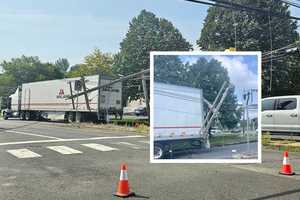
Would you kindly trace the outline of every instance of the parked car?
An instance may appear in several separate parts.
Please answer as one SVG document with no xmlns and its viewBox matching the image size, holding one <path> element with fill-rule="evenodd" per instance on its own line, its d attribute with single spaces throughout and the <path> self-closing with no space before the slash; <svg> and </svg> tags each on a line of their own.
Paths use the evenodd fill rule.
<svg viewBox="0 0 300 200">
<path fill-rule="evenodd" d="M 241 128 L 234 128 L 234 129 L 230 131 L 233 133 L 241 133 L 242 132 Z"/>
<path fill-rule="evenodd" d="M 210 129 L 210 134 L 213 135 L 218 135 L 222 134 L 222 131 L 220 129 L 213 127 Z"/>
<path fill-rule="evenodd" d="M 141 107 L 136 109 L 135 108 L 134 112 L 136 116 L 147 116 L 147 109 L 145 107 Z"/>
<path fill-rule="evenodd" d="M 261 116 L 262 118 L 262 122 L 261 126 L 263 131 L 276 132 L 300 132 L 300 96 L 293 95 L 295 96 L 282 96 L 272 97 L 266 98 L 262 100 L 262 112 Z"/>
</svg>

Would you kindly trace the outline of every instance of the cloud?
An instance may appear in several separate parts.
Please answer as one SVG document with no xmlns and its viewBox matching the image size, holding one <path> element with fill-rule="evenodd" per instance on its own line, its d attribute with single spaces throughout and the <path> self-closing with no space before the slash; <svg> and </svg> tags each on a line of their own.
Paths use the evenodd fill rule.
<svg viewBox="0 0 300 200">
<path fill-rule="evenodd" d="M 183 55 L 185 56 L 180 56 L 181 61 L 185 64 L 187 63 L 191 64 L 195 64 L 199 58 L 199 56 L 191 56 Z"/>
<path fill-rule="evenodd" d="M 258 75 L 249 69 L 249 65 L 248 64 L 244 62 L 244 60 L 242 56 L 214 56 L 212 57 L 220 62 L 221 62 L 222 66 L 226 68 L 228 71 L 229 76 L 232 84 L 235 86 L 236 90 L 240 90 L 241 91 L 249 89 L 256 89 L 257 85 Z"/>
</svg>

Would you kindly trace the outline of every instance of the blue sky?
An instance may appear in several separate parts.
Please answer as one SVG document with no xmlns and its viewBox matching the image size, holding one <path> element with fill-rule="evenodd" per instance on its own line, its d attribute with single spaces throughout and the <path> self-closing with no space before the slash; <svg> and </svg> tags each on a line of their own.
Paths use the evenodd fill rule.
<svg viewBox="0 0 300 200">
<path fill-rule="evenodd" d="M 194 43 L 198 37 L 201 29 L 206 12 L 207 7 L 203 6 L 196 6 L 190 3 L 179 0 L 111 0 L 107 1 L 101 0 L 72 0 L 67 1 L 55 0 L 48 1 L 32 0 L 9 0 L 11 1 L 0 0 L 0 29 L 1 33 L 0 42 L 1 46 L 0 51 L 0 60 L 6 59 L 22 55 L 36 55 L 45 61 L 53 61 L 60 57 L 66 57 L 73 65 L 82 61 L 84 57 L 96 47 L 105 52 L 116 53 L 119 49 L 119 45 L 128 30 L 129 23 L 133 17 L 138 15 L 143 8 L 155 13 L 159 17 L 167 18 L 177 27 L 190 42 Z"/>
<path fill-rule="evenodd" d="M 143 9 L 153 12 L 159 17 L 165 18 L 171 21 L 182 33 L 185 38 L 194 45 L 199 36 L 206 14 L 207 6 L 195 4 L 181 0 L 90 0 L 68 0 L 64 1 L 58 0 L 0 0 L 0 30 L 1 34 L 0 41 L 0 60 L 21 56 L 23 54 L 28 55 L 39 56 L 42 61 L 49 61 L 53 62 L 60 57 L 65 57 L 73 64 L 80 63 L 87 54 L 91 52 L 93 48 L 97 47 L 103 51 L 113 53 L 117 52 L 119 48 L 119 44 L 126 34 L 130 20 L 135 16 Z M 292 15 L 300 16 L 299 10 L 292 9 Z"/>
<path fill-rule="evenodd" d="M 220 56 L 212 55 L 207 55 L 203 56 L 199 55 L 184 55 L 179 58 L 184 62 L 195 63 L 201 56 L 208 60 L 215 59 L 219 61 L 223 67 L 227 69 L 229 77 L 231 82 L 235 87 L 235 93 L 238 99 L 239 103 L 243 102 L 243 96 L 244 91 L 251 89 L 258 89 L 258 63 L 257 56 L 251 55 L 218 55 Z M 253 99 L 253 103 L 257 103 L 257 94 Z"/>
</svg>

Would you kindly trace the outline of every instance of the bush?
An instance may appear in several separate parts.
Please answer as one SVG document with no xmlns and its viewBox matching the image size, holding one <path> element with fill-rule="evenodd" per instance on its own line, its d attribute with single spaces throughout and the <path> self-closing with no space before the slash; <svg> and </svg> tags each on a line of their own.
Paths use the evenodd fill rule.
<svg viewBox="0 0 300 200">
<path fill-rule="evenodd" d="M 271 134 L 268 132 L 264 133 L 262 135 L 262 144 L 264 145 L 268 145 L 271 141 Z"/>
<path fill-rule="evenodd" d="M 149 126 L 148 126 L 144 124 L 139 124 L 135 127 L 137 132 L 142 133 L 149 133 L 150 129 L 149 131 Z"/>
</svg>

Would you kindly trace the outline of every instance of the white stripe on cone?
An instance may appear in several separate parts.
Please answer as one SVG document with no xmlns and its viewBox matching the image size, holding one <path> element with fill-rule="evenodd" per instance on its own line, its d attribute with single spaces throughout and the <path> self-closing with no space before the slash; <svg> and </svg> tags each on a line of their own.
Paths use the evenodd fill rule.
<svg viewBox="0 0 300 200">
<path fill-rule="evenodd" d="M 288 159 L 289 158 L 285 157 L 283 159 L 283 165 L 287 165 L 288 163 Z"/>
<path fill-rule="evenodd" d="M 123 170 L 121 170 L 120 176 L 120 180 L 128 180 L 128 178 L 127 171 Z"/>
</svg>

